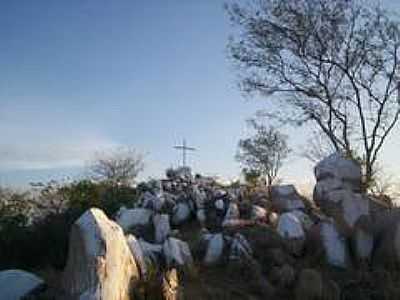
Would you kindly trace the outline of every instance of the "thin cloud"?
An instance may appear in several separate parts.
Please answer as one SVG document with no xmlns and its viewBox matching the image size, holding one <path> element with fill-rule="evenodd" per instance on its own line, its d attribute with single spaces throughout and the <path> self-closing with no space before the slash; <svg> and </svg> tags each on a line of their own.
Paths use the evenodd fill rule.
<svg viewBox="0 0 400 300">
<path fill-rule="evenodd" d="M 41 142 L 0 144 L 0 171 L 15 170 L 33 170 L 77 167 L 83 167 L 86 161 L 90 160 L 97 151 L 106 150 L 118 146 L 118 143 L 103 139 L 82 139 L 73 141 L 63 142 L 45 143 Z"/>
</svg>

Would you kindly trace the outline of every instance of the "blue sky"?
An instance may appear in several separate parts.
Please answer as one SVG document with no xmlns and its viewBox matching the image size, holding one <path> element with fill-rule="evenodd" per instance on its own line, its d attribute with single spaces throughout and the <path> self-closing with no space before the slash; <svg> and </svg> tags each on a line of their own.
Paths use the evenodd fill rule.
<svg viewBox="0 0 400 300">
<path fill-rule="evenodd" d="M 239 175 L 239 166 L 234 160 L 237 142 L 246 132 L 245 120 L 253 115 L 255 111 L 265 107 L 265 102 L 244 99 L 237 87 L 235 70 L 227 58 L 226 45 L 231 29 L 221 1 L 211 0 L 134 1 L 78 0 L 60 1 L 0 0 L 0 185 L 20 185 L 29 182 L 70 174 L 78 174 L 93 152 L 118 145 L 131 145 L 146 154 L 146 170 L 142 177 L 160 176 L 166 167 L 179 165 L 180 155 L 171 147 L 186 137 L 189 143 L 199 149 L 189 160 L 195 171 L 232 177 Z M 294 154 L 283 173 L 286 180 L 301 180 L 312 177 L 312 166 Z M 291 143 L 297 150 L 306 139 L 297 131 L 290 129 Z M 391 8 L 399 9 L 399 3 L 386 1 Z M 398 147 L 395 143 L 389 147 L 388 155 Z"/>
</svg>

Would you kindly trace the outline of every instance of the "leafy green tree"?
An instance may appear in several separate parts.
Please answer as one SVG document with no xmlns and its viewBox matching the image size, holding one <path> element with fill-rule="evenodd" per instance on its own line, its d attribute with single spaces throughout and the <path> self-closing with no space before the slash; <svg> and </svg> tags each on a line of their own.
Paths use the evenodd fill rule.
<svg viewBox="0 0 400 300">
<path fill-rule="evenodd" d="M 243 166 L 254 172 L 258 172 L 261 176 L 265 176 L 267 185 L 269 188 L 273 184 L 277 177 L 283 162 L 287 157 L 290 151 L 290 150 L 287 144 L 287 136 L 281 133 L 273 127 L 267 127 L 264 125 L 257 123 L 254 119 L 248 122 L 255 131 L 255 134 L 251 137 L 239 140 L 238 151 L 236 158 Z"/>
</svg>

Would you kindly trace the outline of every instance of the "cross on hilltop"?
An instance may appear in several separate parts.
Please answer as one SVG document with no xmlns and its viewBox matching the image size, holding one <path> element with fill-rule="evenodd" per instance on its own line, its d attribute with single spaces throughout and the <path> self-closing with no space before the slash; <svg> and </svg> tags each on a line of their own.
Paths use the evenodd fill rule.
<svg viewBox="0 0 400 300">
<path fill-rule="evenodd" d="M 187 151 L 196 151 L 197 149 L 192 147 L 188 147 L 186 144 L 186 140 L 184 138 L 183 141 L 182 145 L 178 145 L 174 146 L 175 149 L 183 151 L 182 152 L 182 166 L 185 167 L 186 167 L 186 159 Z"/>
</svg>

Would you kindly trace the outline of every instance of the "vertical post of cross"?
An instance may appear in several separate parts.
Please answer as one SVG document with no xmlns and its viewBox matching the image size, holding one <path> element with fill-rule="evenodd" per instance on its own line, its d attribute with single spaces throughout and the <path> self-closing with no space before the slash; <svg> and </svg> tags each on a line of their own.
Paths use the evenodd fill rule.
<svg viewBox="0 0 400 300">
<path fill-rule="evenodd" d="M 182 166 L 185 167 L 186 167 L 186 159 L 187 151 L 196 151 L 196 149 L 192 147 L 188 147 L 184 138 L 182 144 L 183 145 L 178 145 L 174 146 L 175 149 L 183 151 L 182 152 Z"/>
</svg>

